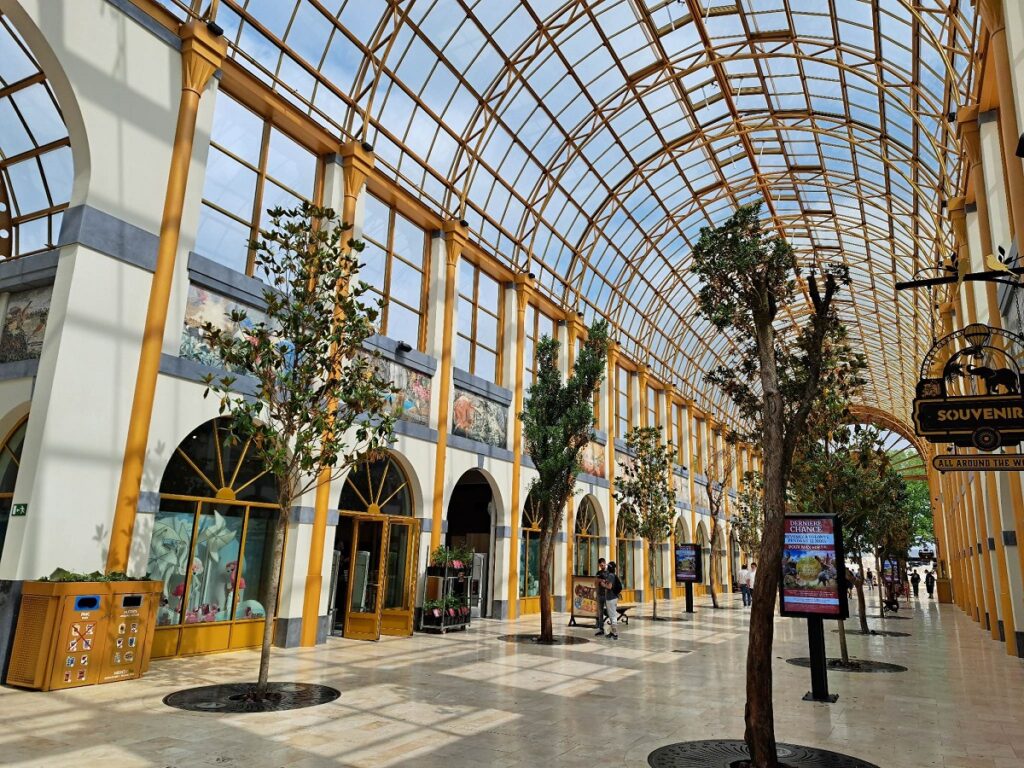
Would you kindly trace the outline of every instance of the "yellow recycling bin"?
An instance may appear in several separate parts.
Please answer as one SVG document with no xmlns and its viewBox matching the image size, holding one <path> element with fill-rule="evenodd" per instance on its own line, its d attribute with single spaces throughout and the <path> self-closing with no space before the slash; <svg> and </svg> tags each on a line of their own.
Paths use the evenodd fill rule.
<svg viewBox="0 0 1024 768">
<path fill-rule="evenodd" d="M 13 686 L 42 690 L 61 689 L 138 678 L 147 670 L 155 623 L 156 610 L 162 585 L 159 581 L 72 582 L 27 581 L 23 586 L 20 610 L 6 683 Z"/>
</svg>

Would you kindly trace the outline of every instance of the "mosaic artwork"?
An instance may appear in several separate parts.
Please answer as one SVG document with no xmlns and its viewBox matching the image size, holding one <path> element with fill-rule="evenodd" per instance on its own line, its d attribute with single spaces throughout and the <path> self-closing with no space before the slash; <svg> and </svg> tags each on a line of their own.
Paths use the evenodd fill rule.
<svg viewBox="0 0 1024 768">
<path fill-rule="evenodd" d="M 10 362 L 36 359 L 40 357 L 50 305 L 52 286 L 43 287 L 12 294 L 8 301 L 0 343 L 0 362 Z"/>
<path fill-rule="evenodd" d="M 192 284 L 189 288 L 183 330 L 179 352 L 181 357 L 213 367 L 222 368 L 226 367 L 216 352 L 209 347 L 204 340 L 202 330 L 204 324 L 208 322 L 225 331 L 241 336 L 245 334 L 245 327 L 265 319 L 265 315 L 257 309 L 238 303 L 224 296 Z M 234 310 L 245 310 L 248 316 L 245 323 L 234 323 L 229 316 Z"/>
<path fill-rule="evenodd" d="M 676 503 L 680 504 L 684 502 L 689 503 L 690 501 L 689 484 L 688 479 L 678 474 L 673 473 L 673 478 L 676 496 Z"/>
<path fill-rule="evenodd" d="M 377 374 L 394 385 L 398 392 L 393 395 L 394 411 L 400 419 L 417 424 L 427 425 L 429 421 L 432 378 L 393 361 L 377 357 L 376 364 Z"/>
<path fill-rule="evenodd" d="M 452 427 L 453 434 L 494 446 L 504 448 L 506 444 L 508 408 L 500 404 L 456 387 L 453 406 Z"/>
<path fill-rule="evenodd" d="M 589 475 L 601 478 L 606 478 L 607 474 L 606 451 L 605 446 L 595 442 L 591 441 L 584 449 L 581 455 L 582 472 Z"/>
</svg>

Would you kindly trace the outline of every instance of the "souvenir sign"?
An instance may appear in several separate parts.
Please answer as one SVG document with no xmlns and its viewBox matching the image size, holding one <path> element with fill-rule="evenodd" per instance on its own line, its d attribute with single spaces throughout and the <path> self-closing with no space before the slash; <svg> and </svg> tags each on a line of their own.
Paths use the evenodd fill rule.
<svg viewBox="0 0 1024 768">
<path fill-rule="evenodd" d="M 782 615 L 789 617 L 846 619 L 848 615 L 845 563 L 839 520 L 834 516 L 787 515 L 784 519 L 784 545 L 780 586 Z"/>
<path fill-rule="evenodd" d="M 944 443 L 990 451 L 1018 444 L 1024 437 L 1024 380 L 1021 367 L 1024 356 L 1024 338 L 1008 331 L 976 322 L 935 342 L 923 361 L 913 403 L 913 418 L 917 434 L 934 443 Z"/>
<path fill-rule="evenodd" d="M 676 544 L 674 556 L 675 568 L 675 581 L 680 584 L 691 583 L 700 583 L 703 579 L 701 549 L 698 544 L 688 543 Z"/>
</svg>

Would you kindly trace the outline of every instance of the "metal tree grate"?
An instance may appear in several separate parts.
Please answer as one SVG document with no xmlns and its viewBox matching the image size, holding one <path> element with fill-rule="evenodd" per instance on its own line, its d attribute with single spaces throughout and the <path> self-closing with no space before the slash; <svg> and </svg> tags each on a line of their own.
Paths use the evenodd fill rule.
<svg viewBox="0 0 1024 768">
<path fill-rule="evenodd" d="M 213 685 L 183 690 L 170 694 L 163 699 L 165 705 L 188 711 L 220 713 L 244 713 L 284 711 L 304 708 L 328 703 L 340 697 L 340 691 L 327 686 L 307 683 L 282 682 L 269 684 L 266 697 L 258 700 L 252 698 L 255 683 L 240 683 Z"/>
<path fill-rule="evenodd" d="M 746 747 L 742 740 L 705 740 L 678 743 L 662 747 L 649 754 L 648 763 L 652 768 L 730 768 L 750 757 Z M 850 756 L 811 747 L 779 743 L 777 747 L 777 755 L 782 765 L 788 768 L 880 768 L 875 765 Z"/>
</svg>

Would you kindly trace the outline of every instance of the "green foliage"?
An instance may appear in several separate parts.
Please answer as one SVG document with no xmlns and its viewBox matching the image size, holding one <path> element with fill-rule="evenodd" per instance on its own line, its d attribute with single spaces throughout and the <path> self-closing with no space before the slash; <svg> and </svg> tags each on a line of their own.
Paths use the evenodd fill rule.
<svg viewBox="0 0 1024 768">
<path fill-rule="evenodd" d="M 472 564 L 474 552 L 471 548 L 465 547 L 449 547 L 444 545 L 440 545 L 431 552 L 430 559 L 430 565 L 436 567 L 449 567 L 455 562 L 460 562 L 464 568 L 470 568 Z"/>
<path fill-rule="evenodd" d="M 764 523 L 764 500 L 763 477 L 760 472 L 748 471 L 743 474 L 732 513 L 731 522 L 733 537 L 747 558 L 756 557 L 759 550 Z"/>
<path fill-rule="evenodd" d="M 934 520 L 929 487 L 927 483 L 919 480 L 906 482 L 907 490 L 907 505 L 911 520 L 911 524 L 913 544 L 918 546 L 935 542 Z"/>
<path fill-rule="evenodd" d="M 47 577 L 41 577 L 39 581 L 68 583 L 75 582 L 104 582 L 145 581 L 151 580 L 149 576 L 141 577 L 130 577 L 123 572 L 116 572 L 104 573 L 96 571 L 90 573 L 74 572 L 58 567 Z"/>
<path fill-rule="evenodd" d="M 348 238 L 349 226 L 340 222 L 334 211 L 304 203 L 299 208 L 269 210 L 270 226 L 253 245 L 258 273 L 265 273 L 270 281 L 264 292 L 266 319 L 251 319 L 243 308 L 232 313 L 232 322 L 247 329 L 243 337 L 228 333 L 208 322 L 203 328 L 204 340 L 230 368 L 247 371 L 256 383 L 256 398 L 236 390 L 236 377 L 208 375 L 205 380 L 207 391 L 219 397 L 219 413 L 231 416 L 232 431 L 242 439 L 252 438 L 255 453 L 279 482 L 282 507 L 288 507 L 297 498 L 323 481 L 323 471 L 335 478 L 364 457 L 387 447 L 393 441 L 392 384 L 379 376 L 373 357 L 363 349 L 363 342 L 374 332 L 379 310 L 363 300 L 369 287 L 354 280 L 361 266 L 356 257 L 363 245 Z"/>
<path fill-rule="evenodd" d="M 662 444 L 662 429 L 655 427 L 635 427 L 628 432 L 625 439 L 628 448 L 633 454 L 631 461 L 619 462 L 616 473 L 614 497 L 618 506 L 618 515 L 627 534 L 631 537 L 639 537 L 654 545 L 667 540 L 672 530 L 676 497 L 672 476 L 674 461 L 674 450 L 671 444 Z"/>
<path fill-rule="evenodd" d="M 608 342 L 606 322 L 598 320 L 590 327 L 586 341 L 579 353 L 569 380 L 563 383 L 558 364 L 559 341 L 546 336 L 537 343 L 536 354 L 538 373 L 527 394 L 521 415 L 525 451 L 531 457 L 538 475 L 530 484 L 529 495 L 540 514 L 540 530 L 556 533 L 561 523 L 563 510 L 574 489 L 577 476 L 581 470 L 581 453 L 593 436 L 594 419 L 593 396 L 604 377 Z"/>
</svg>

